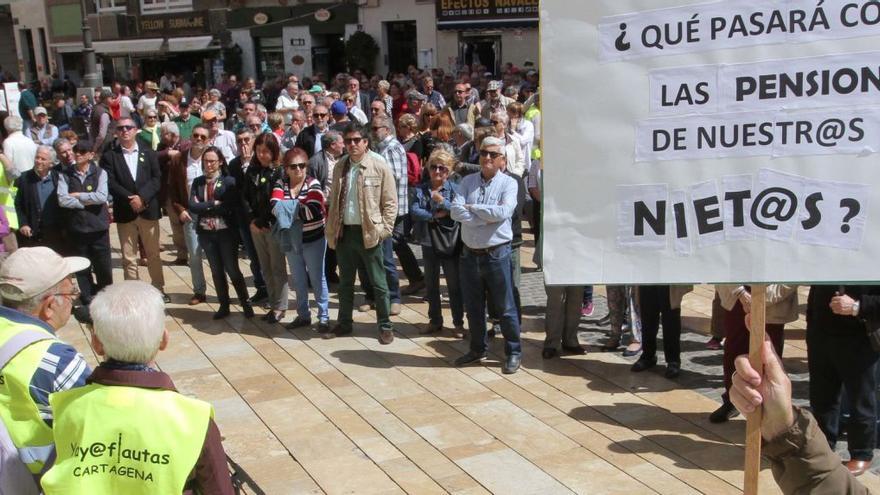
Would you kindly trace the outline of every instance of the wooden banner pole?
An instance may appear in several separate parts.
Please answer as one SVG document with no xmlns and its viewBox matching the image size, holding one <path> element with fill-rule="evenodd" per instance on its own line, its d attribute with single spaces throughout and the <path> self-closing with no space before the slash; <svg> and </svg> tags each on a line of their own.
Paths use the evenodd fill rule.
<svg viewBox="0 0 880 495">
<path fill-rule="evenodd" d="M 745 456 L 744 483 L 744 495 L 758 495 L 758 484 L 761 462 L 761 426 L 763 411 L 763 407 L 761 406 L 747 417 L 746 445 Z M 762 349 L 765 336 L 766 302 L 766 284 L 753 284 L 751 288 L 751 327 L 749 345 L 749 360 L 752 366 L 758 373 L 763 375 L 763 366 Z"/>
</svg>

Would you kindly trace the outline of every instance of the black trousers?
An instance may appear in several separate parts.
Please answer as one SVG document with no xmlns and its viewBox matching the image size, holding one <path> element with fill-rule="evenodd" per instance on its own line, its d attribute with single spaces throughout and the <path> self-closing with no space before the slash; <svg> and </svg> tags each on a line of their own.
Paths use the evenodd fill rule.
<svg viewBox="0 0 880 495">
<path fill-rule="evenodd" d="M 846 425 L 848 449 L 853 460 L 871 460 L 876 442 L 877 370 L 879 354 L 872 349 L 865 335 L 834 335 L 834 328 L 817 328 L 811 325 L 807 331 L 810 406 L 824 435 L 833 449 L 839 436 L 839 426 L 841 388 L 845 389 L 850 418 Z"/>
<path fill-rule="evenodd" d="M 110 245 L 109 230 L 102 231 L 85 233 L 67 231 L 68 249 L 72 255 L 88 258 L 91 263 L 90 267 L 78 272 L 76 276 L 81 293 L 81 303 L 87 306 L 97 293 L 112 282 L 111 249 Z"/>
<path fill-rule="evenodd" d="M 220 305 L 228 307 L 230 302 L 228 285 L 226 276 L 228 275 L 241 304 L 250 301 L 245 281 L 238 265 L 238 247 L 239 239 L 237 233 L 229 228 L 215 231 L 202 231 L 198 233 L 199 244 L 204 251 L 210 267 L 212 278 Z"/>
<path fill-rule="evenodd" d="M 404 221 L 408 216 L 398 216 L 396 219 L 392 237 L 393 249 L 399 260 L 402 268 L 410 283 L 422 281 L 424 277 L 417 260 L 411 248 L 405 238 Z"/>
<path fill-rule="evenodd" d="M 640 314 L 642 322 L 642 340 L 643 352 L 642 357 L 649 358 L 656 356 L 657 346 L 657 336 L 661 319 L 663 327 L 663 334 L 664 352 L 666 363 L 680 363 L 681 309 L 671 309 L 670 298 L 670 287 L 666 285 L 648 285 L 639 287 L 640 305 Z"/>
</svg>

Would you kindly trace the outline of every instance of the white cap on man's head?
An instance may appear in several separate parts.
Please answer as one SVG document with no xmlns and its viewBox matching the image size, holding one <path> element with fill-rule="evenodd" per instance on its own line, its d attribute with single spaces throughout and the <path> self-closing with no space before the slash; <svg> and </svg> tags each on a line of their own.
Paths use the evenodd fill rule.
<svg viewBox="0 0 880 495">
<path fill-rule="evenodd" d="M 33 112 L 35 116 L 36 115 L 47 115 L 48 113 L 45 107 L 40 106 L 36 106 Z"/>
<path fill-rule="evenodd" d="M 40 294 L 50 289 L 70 275 L 89 267 L 90 263 L 88 259 L 81 257 L 62 257 L 50 248 L 44 247 L 30 247 L 18 249 L 7 257 L 0 267 L 0 298 L 16 301 L 24 301 Z"/>
</svg>

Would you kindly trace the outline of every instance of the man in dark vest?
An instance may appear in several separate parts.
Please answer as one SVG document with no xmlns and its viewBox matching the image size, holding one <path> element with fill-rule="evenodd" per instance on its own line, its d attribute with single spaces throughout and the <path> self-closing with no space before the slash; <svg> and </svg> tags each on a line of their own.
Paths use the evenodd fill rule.
<svg viewBox="0 0 880 495">
<path fill-rule="evenodd" d="M 106 143 L 112 140 L 113 132 L 111 128 L 112 120 L 107 104 L 108 99 L 113 95 L 109 90 L 104 90 L 96 94 L 96 103 L 92 110 L 89 122 L 89 139 L 93 140 L 93 152 L 100 152 L 107 148 Z"/>
<path fill-rule="evenodd" d="M 93 161 L 92 143 L 81 139 L 74 147 L 75 165 L 64 168 L 60 174 L 57 188 L 59 205 L 63 209 L 69 245 L 74 254 L 90 260 L 91 266 L 77 273 L 77 280 L 81 293 L 81 301 L 84 307 L 88 306 L 96 293 L 112 283 L 111 252 L 109 236 L 108 193 L 107 173 Z"/>
</svg>

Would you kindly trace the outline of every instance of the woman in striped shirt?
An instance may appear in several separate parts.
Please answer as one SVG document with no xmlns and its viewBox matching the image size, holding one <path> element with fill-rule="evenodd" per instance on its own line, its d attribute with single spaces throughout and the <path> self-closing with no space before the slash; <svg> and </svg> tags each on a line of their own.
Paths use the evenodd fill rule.
<svg viewBox="0 0 880 495">
<path fill-rule="evenodd" d="M 283 173 L 272 191 L 271 204 L 276 221 L 273 230 L 287 258 L 293 280 L 297 303 L 297 317 L 285 327 L 292 329 L 311 325 L 308 295 L 309 282 L 313 288 L 315 301 L 318 307 L 318 330 L 323 333 L 329 330 L 328 291 L 324 269 L 324 258 L 327 244 L 324 234 L 326 210 L 326 198 L 319 181 L 307 175 L 309 158 L 305 151 L 297 147 L 287 151 L 282 159 Z"/>
</svg>

